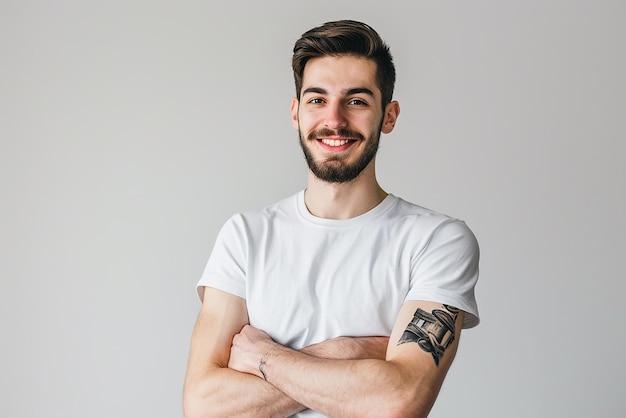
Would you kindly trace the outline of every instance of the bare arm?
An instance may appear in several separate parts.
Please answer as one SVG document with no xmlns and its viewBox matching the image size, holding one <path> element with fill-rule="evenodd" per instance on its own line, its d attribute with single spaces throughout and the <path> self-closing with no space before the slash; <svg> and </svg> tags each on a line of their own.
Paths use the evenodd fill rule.
<svg viewBox="0 0 626 418">
<path fill-rule="evenodd" d="M 249 326 L 245 327 L 233 342 L 229 367 L 258 376 L 265 374 L 268 382 L 302 404 L 332 417 L 381 417 L 426 417 L 434 403 L 457 349 L 463 315 L 454 308 L 427 302 L 412 301 L 406 303 L 401 310 L 390 338 L 386 360 L 374 359 L 346 360 L 322 359 L 289 349 L 274 342 L 265 334 Z"/>
<path fill-rule="evenodd" d="M 246 305 L 244 299 L 210 288 L 205 288 L 203 303 L 192 336 L 183 396 L 184 414 L 186 418 L 193 418 L 223 416 L 254 416 L 254 410 L 267 417 L 284 416 L 298 411 L 297 404 L 277 389 L 267 384 L 254 376 L 243 374 L 227 368 L 232 338 L 248 321 Z M 262 402 L 270 398 L 273 402 Z"/>
<path fill-rule="evenodd" d="M 214 417 L 218 416 L 239 417 L 286 417 L 306 408 L 295 401 L 278 389 L 256 376 L 228 368 L 231 345 L 234 336 L 248 323 L 247 309 L 244 299 L 210 288 L 205 288 L 203 305 L 197 320 L 192 337 L 183 398 L 184 414 L 186 418 Z M 339 338 L 311 346 L 302 350 L 309 355 L 325 358 L 384 358 L 388 337 L 372 337 L 370 338 Z"/>
</svg>

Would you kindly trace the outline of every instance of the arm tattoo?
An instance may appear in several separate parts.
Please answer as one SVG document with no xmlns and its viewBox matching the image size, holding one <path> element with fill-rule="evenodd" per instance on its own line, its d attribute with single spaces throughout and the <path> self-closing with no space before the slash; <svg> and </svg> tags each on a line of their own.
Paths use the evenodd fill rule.
<svg viewBox="0 0 626 418">
<path fill-rule="evenodd" d="M 448 305 L 443 305 L 444 309 L 435 309 L 430 313 L 418 308 L 410 322 L 399 340 L 398 345 L 410 342 L 414 342 L 418 344 L 423 351 L 431 353 L 437 366 L 446 349 L 452 344 L 455 339 L 455 322 L 459 313 L 459 309 Z"/>
</svg>

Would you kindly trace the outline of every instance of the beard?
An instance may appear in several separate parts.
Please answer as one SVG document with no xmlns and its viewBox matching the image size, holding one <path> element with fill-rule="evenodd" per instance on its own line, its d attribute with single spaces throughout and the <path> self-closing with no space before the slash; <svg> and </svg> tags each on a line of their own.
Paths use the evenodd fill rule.
<svg viewBox="0 0 626 418">
<path fill-rule="evenodd" d="M 348 153 L 339 153 L 324 160 L 320 161 L 316 161 L 311 150 L 307 144 L 307 141 L 326 136 L 340 136 L 361 141 L 365 140 L 364 136 L 358 132 L 342 128 L 335 131 L 327 129 L 322 129 L 313 131 L 309 134 L 307 139 L 304 138 L 302 131 L 299 130 L 299 141 L 309 168 L 314 175 L 320 180 L 331 183 L 342 183 L 349 182 L 357 178 L 360 174 L 369 164 L 375 156 L 379 147 L 380 133 L 380 129 L 369 137 L 361 155 L 352 163 L 345 162 Z"/>
</svg>

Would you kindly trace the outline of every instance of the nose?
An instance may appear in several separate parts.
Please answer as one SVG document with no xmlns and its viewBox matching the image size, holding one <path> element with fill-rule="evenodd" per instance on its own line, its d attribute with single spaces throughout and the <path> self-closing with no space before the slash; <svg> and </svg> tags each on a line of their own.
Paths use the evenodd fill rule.
<svg viewBox="0 0 626 418">
<path fill-rule="evenodd" d="M 327 112 L 325 116 L 325 126 L 330 129 L 334 129 L 345 128 L 347 125 L 347 121 L 345 113 L 343 107 L 340 103 L 334 102 L 336 103 L 329 103 L 326 108 Z"/>
</svg>

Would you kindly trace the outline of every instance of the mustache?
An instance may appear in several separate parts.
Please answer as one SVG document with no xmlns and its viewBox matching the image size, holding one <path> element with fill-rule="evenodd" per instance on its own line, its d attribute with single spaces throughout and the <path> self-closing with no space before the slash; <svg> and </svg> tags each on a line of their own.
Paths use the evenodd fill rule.
<svg viewBox="0 0 626 418">
<path fill-rule="evenodd" d="M 340 128 L 335 130 L 323 128 L 316 130 L 312 131 L 307 137 L 307 139 L 312 140 L 322 137 L 334 136 L 338 136 L 355 140 L 365 140 L 364 136 L 358 132 L 345 128 Z"/>
</svg>

